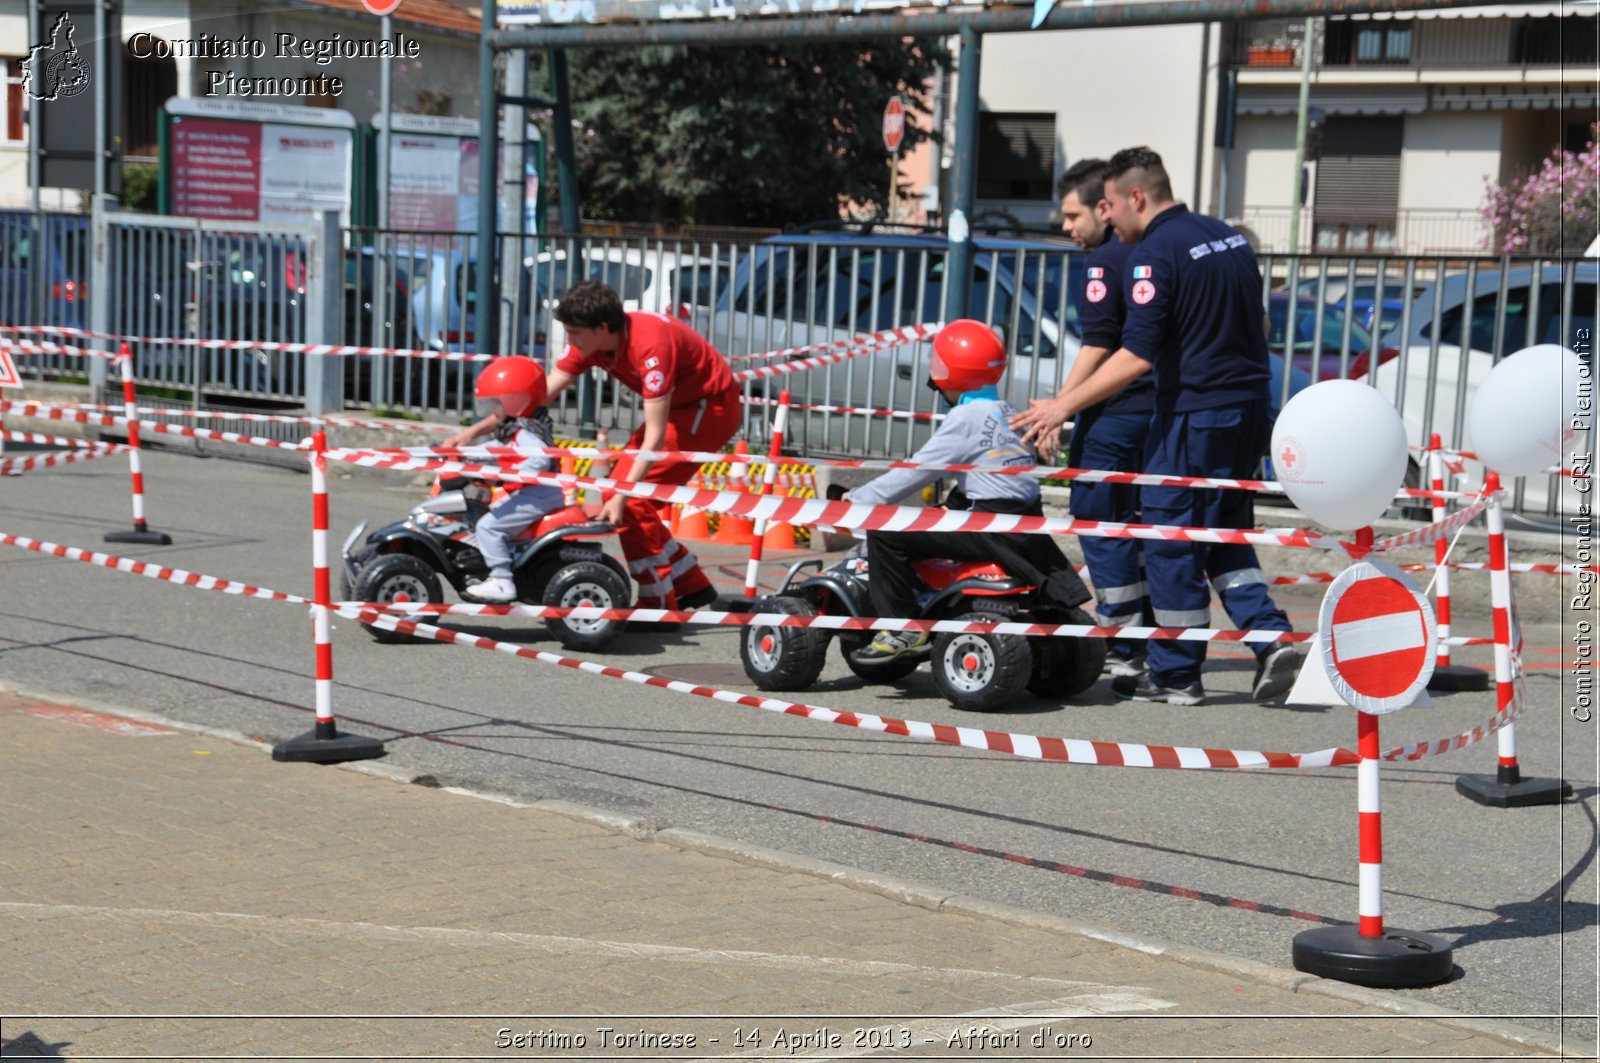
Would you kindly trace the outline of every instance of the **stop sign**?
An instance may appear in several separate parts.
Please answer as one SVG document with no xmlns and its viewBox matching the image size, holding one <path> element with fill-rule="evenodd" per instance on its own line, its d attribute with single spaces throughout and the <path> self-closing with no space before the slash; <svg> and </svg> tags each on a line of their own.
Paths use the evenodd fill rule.
<svg viewBox="0 0 1600 1063">
<path fill-rule="evenodd" d="M 370 13 L 381 16 L 391 14 L 399 5 L 402 0 L 362 0 L 364 6 Z"/>
<path fill-rule="evenodd" d="M 1325 638 L 1322 649 L 1330 683 L 1347 704 L 1366 712 L 1380 715 L 1411 705 L 1432 675 L 1435 662 L 1435 625 L 1432 607 L 1407 576 L 1392 565 L 1367 561 L 1352 565 L 1332 583 L 1320 609 L 1319 628 Z"/>
<path fill-rule="evenodd" d="M 905 114 L 903 104 L 898 96 L 891 96 L 883 112 L 882 130 L 885 147 L 890 152 L 896 152 L 903 138 Z"/>
</svg>

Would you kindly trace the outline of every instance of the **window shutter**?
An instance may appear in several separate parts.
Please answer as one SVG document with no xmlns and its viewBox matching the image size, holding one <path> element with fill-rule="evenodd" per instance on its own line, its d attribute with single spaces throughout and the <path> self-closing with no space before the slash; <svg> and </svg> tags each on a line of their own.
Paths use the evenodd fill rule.
<svg viewBox="0 0 1600 1063">
<path fill-rule="evenodd" d="M 1010 113 L 980 112 L 976 194 L 981 199 L 1049 199 L 1052 194 L 1052 177 L 1055 160 L 1055 113 Z"/>
<path fill-rule="evenodd" d="M 1402 117 L 1358 116 L 1330 116 L 1325 125 L 1322 152 L 1317 168 L 1314 213 L 1318 224 L 1393 225 L 1397 219 L 1403 123 Z"/>
</svg>

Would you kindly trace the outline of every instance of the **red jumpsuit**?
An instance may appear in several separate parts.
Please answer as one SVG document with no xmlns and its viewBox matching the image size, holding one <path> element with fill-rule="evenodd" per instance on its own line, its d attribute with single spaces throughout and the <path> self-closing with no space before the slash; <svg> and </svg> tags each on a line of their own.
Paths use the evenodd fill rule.
<svg viewBox="0 0 1600 1063">
<path fill-rule="evenodd" d="M 596 366 L 648 400 L 670 396 L 667 432 L 661 450 L 720 451 L 738 430 L 742 413 L 741 395 L 727 362 L 706 340 L 681 320 L 650 312 L 628 312 L 618 352 L 586 358 L 570 345 L 555 366 L 573 377 Z M 676 608 L 678 599 L 704 591 L 711 584 L 692 553 L 672 536 L 660 518 L 664 505 L 647 499 L 631 498 L 625 503 L 619 537 L 624 556 L 639 590 L 637 605 L 643 608 Z M 673 459 L 653 463 L 641 482 L 685 485 L 697 471 L 698 464 Z M 641 424 L 626 445 L 635 449 L 642 444 L 644 428 Z"/>
</svg>

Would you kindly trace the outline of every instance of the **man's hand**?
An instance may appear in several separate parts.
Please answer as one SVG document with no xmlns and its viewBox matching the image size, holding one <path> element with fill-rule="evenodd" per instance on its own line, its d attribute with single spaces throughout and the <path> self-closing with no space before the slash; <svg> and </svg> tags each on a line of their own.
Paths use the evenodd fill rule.
<svg viewBox="0 0 1600 1063">
<path fill-rule="evenodd" d="M 627 496 L 619 493 L 614 493 L 602 503 L 599 518 L 616 528 L 622 525 L 624 507 L 627 501 Z"/>
<path fill-rule="evenodd" d="M 1018 413 L 1011 419 L 1010 426 L 1021 434 L 1022 441 L 1035 447 L 1042 463 L 1050 461 L 1059 449 L 1059 440 L 1061 429 L 1071 412 L 1070 407 L 1061 397 L 1049 399 L 1035 399 L 1031 401 L 1029 409 Z"/>
</svg>

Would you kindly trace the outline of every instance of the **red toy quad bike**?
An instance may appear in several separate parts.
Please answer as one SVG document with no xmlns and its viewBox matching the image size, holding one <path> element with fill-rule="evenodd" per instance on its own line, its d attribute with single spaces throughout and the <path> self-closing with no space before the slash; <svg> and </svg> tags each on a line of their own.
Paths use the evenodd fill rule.
<svg viewBox="0 0 1600 1063">
<path fill-rule="evenodd" d="M 351 601 L 442 603 L 441 575 L 457 592 L 469 598 L 471 585 L 489 575 L 472 530 L 490 503 L 490 486 L 480 481 L 452 478 L 441 481 L 437 494 L 414 507 L 406 517 L 365 535 L 365 520 L 343 542 L 344 596 Z M 513 539 L 513 574 L 519 602 L 557 607 L 627 608 L 630 603 L 630 580 L 621 564 L 603 551 L 598 540 L 617 533 L 611 525 L 592 517 L 576 505 L 552 512 Z M 547 628 L 567 649 L 592 651 L 605 648 L 624 629 L 626 621 L 564 618 L 546 620 Z M 408 641 L 408 636 L 366 624 L 368 632 L 379 642 Z"/>
<path fill-rule="evenodd" d="M 1042 698 L 1066 699 L 1085 691 L 1100 678 L 1106 656 L 1104 639 L 1087 637 L 1032 636 L 970 632 L 934 632 L 930 661 L 936 687 L 956 709 L 990 712 L 1005 706 L 1025 689 Z M 823 670 L 828 643 L 836 633 L 849 670 L 868 682 L 893 682 L 912 674 L 922 662 L 916 658 L 863 663 L 851 658 L 854 651 L 871 641 L 871 631 L 836 632 L 823 627 L 750 626 L 743 629 L 740 647 L 744 671 L 760 690 L 797 691 L 811 687 Z M 920 611 L 914 619 L 955 620 L 988 626 L 1001 621 L 1088 624 L 1094 623 L 1080 608 L 1046 618 L 1036 612 L 1034 588 L 1017 580 L 993 563 L 928 560 L 913 563 L 927 589 L 919 598 Z M 867 589 L 868 566 L 863 545 L 858 544 L 839 562 L 826 570 L 819 559 L 798 562 L 790 568 L 777 595 L 757 601 L 753 611 L 804 616 L 826 615 L 873 616 Z"/>
</svg>

